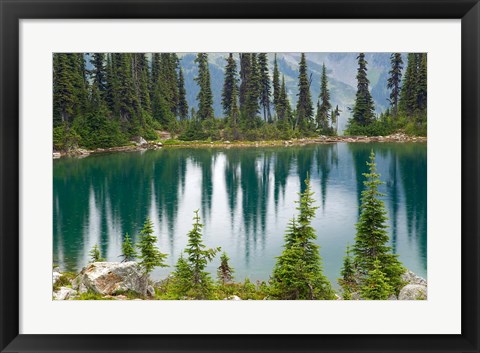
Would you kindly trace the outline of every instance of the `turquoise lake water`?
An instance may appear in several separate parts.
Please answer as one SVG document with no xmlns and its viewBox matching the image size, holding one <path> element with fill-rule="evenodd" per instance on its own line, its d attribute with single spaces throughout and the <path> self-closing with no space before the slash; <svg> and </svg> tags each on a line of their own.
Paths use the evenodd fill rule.
<svg viewBox="0 0 480 353">
<path fill-rule="evenodd" d="M 79 271 L 88 261 L 88 251 L 98 242 L 103 256 L 110 261 L 118 261 L 123 237 L 127 232 L 135 239 L 148 215 L 154 224 L 160 250 L 168 255 L 169 268 L 155 270 L 151 276 L 156 279 L 163 278 L 171 271 L 187 241 L 187 233 L 190 229 L 194 210 L 199 209 L 203 224 L 204 243 L 211 247 L 221 246 L 227 253 L 235 270 L 236 279 L 267 280 L 275 263 L 275 257 L 281 254 L 284 234 L 289 219 L 297 213 L 294 202 L 304 187 L 303 181 L 309 174 L 318 208 L 313 225 L 317 232 L 325 273 L 336 286 L 346 245 L 354 242 L 360 194 L 363 188 L 363 173 L 367 171 L 366 162 L 372 149 L 376 152 L 377 169 L 385 183 L 381 188 L 389 219 L 389 232 L 392 247 L 406 267 L 423 277 L 427 277 L 427 143 L 340 143 L 336 144 L 255 148 L 165 148 L 160 150 L 92 155 L 83 159 L 65 158 L 54 160 L 53 175 L 53 261 L 64 270 Z M 218 256 L 208 269 L 214 274 L 219 264 Z"/>
</svg>

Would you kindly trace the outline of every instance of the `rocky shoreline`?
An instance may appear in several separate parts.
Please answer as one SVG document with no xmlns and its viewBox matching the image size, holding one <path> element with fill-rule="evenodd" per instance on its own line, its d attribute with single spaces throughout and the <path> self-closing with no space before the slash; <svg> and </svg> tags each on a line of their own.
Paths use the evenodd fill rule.
<svg viewBox="0 0 480 353">
<path fill-rule="evenodd" d="M 130 145 L 107 148 L 99 148 L 92 150 L 78 148 L 67 152 L 63 151 L 53 151 L 53 158 L 56 159 L 63 157 L 73 157 L 82 158 L 94 154 L 103 153 L 126 152 L 140 151 L 172 147 L 206 148 L 257 147 L 282 146 L 300 146 L 310 144 L 350 143 L 363 143 L 376 142 L 385 143 L 426 142 L 428 137 L 411 136 L 401 133 L 391 134 L 393 135 L 383 136 L 321 136 L 313 138 L 306 138 L 286 140 L 260 141 L 233 141 L 235 142 L 225 141 L 212 142 L 204 141 L 179 141 L 175 140 L 153 141 L 149 142 L 140 137 L 137 141 L 131 141 Z"/>
<path fill-rule="evenodd" d="M 68 274 L 60 272 L 58 268 L 53 268 L 53 300 L 158 300 L 155 295 L 157 288 L 160 288 L 162 281 L 154 282 L 145 275 L 137 262 L 132 261 L 128 262 L 96 262 L 88 264 L 77 274 Z M 387 300 L 427 300 L 427 280 L 408 270 L 402 276 L 405 283 L 398 296 L 393 295 Z M 222 300 L 242 300 L 239 296 L 233 295 Z M 352 293 L 352 300 L 361 300 L 358 293 Z M 343 300 L 338 294 L 336 300 Z"/>
</svg>

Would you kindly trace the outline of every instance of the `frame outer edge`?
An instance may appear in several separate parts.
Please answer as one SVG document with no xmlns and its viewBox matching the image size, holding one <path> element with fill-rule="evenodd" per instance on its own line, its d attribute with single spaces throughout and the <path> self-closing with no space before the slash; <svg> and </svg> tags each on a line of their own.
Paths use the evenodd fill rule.
<svg viewBox="0 0 480 353">
<path fill-rule="evenodd" d="M 19 174 L 19 146 L 18 95 L 19 91 L 18 60 L 19 36 L 18 23 L 18 13 L 11 4 L 2 0 L 0 4 L 1 24 L 2 30 L 0 48 L 0 66 L 1 81 L 0 104 L 1 108 L 0 123 L 0 250 L 1 257 L 0 264 L 0 350 L 19 335 L 19 236 Z"/>
<path fill-rule="evenodd" d="M 0 46 L 0 78 L 1 82 L 0 103 L 0 270 L 0 352 L 10 343 L 9 352 L 32 351 L 32 346 L 28 348 L 19 343 L 28 338 L 19 334 L 19 287 L 18 266 L 11 266 L 19 261 L 19 239 L 11 234 L 19 234 L 18 214 L 19 208 L 19 143 L 18 106 L 19 80 L 18 71 L 19 37 L 18 20 L 25 14 L 30 18 L 48 18 L 47 11 L 40 11 L 40 15 L 32 14 L 32 9 L 45 2 L 44 0 L 19 2 L 0 0 L 0 15 L 2 32 Z M 462 315 L 462 330 L 465 346 L 451 351 L 479 352 L 478 339 L 480 289 L 478 257 L 480 253 L 478 237 L 479 221 L 478 216 L 480 136 L 479 112 L 480 82 L 479 62 L 480 54 L 480 6 L 478 2 L 462 18 L 462 32 L 468 28 L 469 36 L 462 35 L 462 193 L 462 204 L 472 205 L 471 209 L 462 209 L 462 251 L 469 254 L 468 259 L 462 258 L 462 312 L 471 311 L 475 322 L 465 321 Z M 75 18 L 79 16 L 60 5 L 61 10 L 53 11 L 53 18 L 68 12 L 67 18 Z M 35 346 L 34 351 L 48 351 L 54 347 Z M 87 6 L 88 1 L 78 1 L 77 5 Z M 470 235 L 469 239 L 463 236 L 466 232 Z M 109 351 L 98 347 L 96 351 Z M 94 16 L 92 11 L 82 10 Z M 27 9 L 27 5 L 37 5 Z M 34 339 L 38 345 L 40 339 Z M 78 348 L 70 351 L 79 352 Z M 365 347 L 359 349 L 364 352 Z M 60 348 L 62 352 L 68 351 Z M 233 351 L 231 346 L 228 351 Z M 457 6 L 455 13 L 459 11 Z"/>
<path fill-rule="evenodd" d="M 461 70 L 462 82 L 462 167 L 462 243 L 462 314 L 471 312 L 473 320 L 468 320 L 463 314 L 461 320 L 462 335 L 472 346 L 475 352 L 479 352 L 479 327 L 480 315 L 479 311 L 480 293 L 480 253 L 479 230 L 480 177 L 479 173 L 480 165 L 480 60 L 480 3 L 479 2 L 462 18 L 462 56 L 461 60 L 462 66 Z"/>
</svg>

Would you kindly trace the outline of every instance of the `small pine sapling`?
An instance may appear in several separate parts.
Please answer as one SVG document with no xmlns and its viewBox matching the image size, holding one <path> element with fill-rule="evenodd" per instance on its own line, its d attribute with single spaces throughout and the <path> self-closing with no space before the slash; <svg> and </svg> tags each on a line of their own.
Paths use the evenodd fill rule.
<svg viewBox="0 0 480 353">
<path fill-rule="evenodd" d="M 137 256 L 133 243 L 128 233 L 126 233 L 125 237 L 122 244 L 122 254 L 119 256 L 123 257 L 122 263 L 123 262 L 133 261 Z"/>
<path fill-rule="evenodd" d="M 89 253 L 90 257 L 90 263 L 98 262 L 102 262 L 106 260 L 105 259 L 101 257 L 101 255 L 100 250 L 97 244 L 95 244 Z"/>
</svg>

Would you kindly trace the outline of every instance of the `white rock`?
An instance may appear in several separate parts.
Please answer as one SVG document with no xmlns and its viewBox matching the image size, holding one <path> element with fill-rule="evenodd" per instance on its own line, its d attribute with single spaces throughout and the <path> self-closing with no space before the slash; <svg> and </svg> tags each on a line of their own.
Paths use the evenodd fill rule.
<svg viewBox="0 0 480 353">
<path fill-rule="evenodd" d="M 235 295 L 231 295 L 233 296 L 230 296 L 224 299 L 225 300 L 230 300 L 237 301 L 242 300 L 241 298 Z"/>
<path fill-rule="evenodd" d="M 418 284 L 409 284 L 405 286 L 400 290 L 400 291 L 398 299 L 401 300 L 413 300 L 426 299 L 427 297 L 427 286 Z"/>
<path fill-rule="evenodd" d="M 52 282 L 54 286 L 56 283 L 62 275 L 60 274 L 62 273 L 58 272 L 58 268 L 56 268 L 53 270 L 52 277 Z"/>
<path fill-rule="evenodd" d="M 61 158 L 61 153 L 59 152 L 53 152 L 53 159 L 56 159 Z"/>
<path fill-rule="evenodd" d="M 153 287 L 154 286 L 149 285 L 147 288 L 147 295 L 150 297 L 154 297 L 155 295 L 155 291 Z"/>
<path fill-rule="evenodd" d="M 79 275 L 72 282 L 73 289 L 78 289 L 81 294 L 89 290 L 104 295 L 113 295 L 120 292 L 128 291 L 132 291 L 145 296 L 147 294 L 148 280 L 148 276 L 144 274 L 139 264 L 134 261 L 121 263 L 117 262 L 98 262 L 92 263 L 83 268 Z"/>
<path fill-rule="evenodd" d="M 70 299 L 78 295 L 77 291 L 71 288 L 65 287 L 60 287 L 60 289 L 54 292 L 53 295 L 54 299 L 57 300 L 65 300 Z"/>
</svg>

